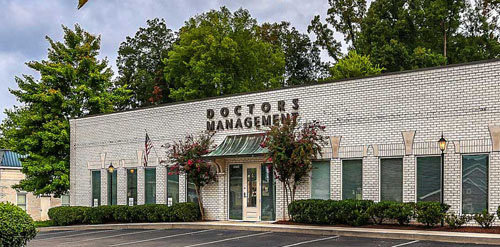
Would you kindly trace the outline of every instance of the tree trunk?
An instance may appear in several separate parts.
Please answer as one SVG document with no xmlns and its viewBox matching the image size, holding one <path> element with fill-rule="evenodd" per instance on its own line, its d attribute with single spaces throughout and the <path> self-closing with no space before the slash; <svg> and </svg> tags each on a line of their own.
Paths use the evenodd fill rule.
<svg viewBox="0 0 500 247">
<path fill-rule="evenodd" d="M 197 185 L 195 185 L 195 188 L 198 199 L 198 203 L 201 216 L 201 219 L 203 222 L 204 218 L 204 212 L 202 199 L 201 194 L 201 188 Z"/>
</svg>

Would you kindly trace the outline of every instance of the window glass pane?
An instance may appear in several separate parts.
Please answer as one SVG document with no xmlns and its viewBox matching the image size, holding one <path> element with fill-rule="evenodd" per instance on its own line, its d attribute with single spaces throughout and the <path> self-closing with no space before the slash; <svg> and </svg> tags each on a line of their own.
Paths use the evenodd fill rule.
<svg viewBox="0 0 500 247">
<path fill-rule="evenodd" d="M 313 166 L 311 178 L 311 199 L 323 199 L 327 200 L 330 199 L 330 162 L 326 161 L 317 162 L 313 162 Z"/>
<path fill-rule="evenodd" d="M 114 173 L 107 172 L 108 183 L 107 184 L 107 194 L 108 198 L 107 201 L 108 205 L 116 205 L 117 203 L 117 173 L 116 169 L 112 172 Z"/>
<path fill-rule="evenodd" d="M 266 221 L 270 221 L 275 220 L 275 180 L 272 168 L 270 164 L 262 164 L 261 167 L 261 220 Z"/>
<path fill-rule="evenodd" d="M 26 194 L 17 194 L 17 206 L 21 207 L 22 209 L 26 211 Z"/>
<path fill-rule="evenodd" d="M 98 206 L 100 205 L 101 187 L 101 172 L 99 171 L 92 171 L 92 182 L 91 180 L 92 186 L 92 206 Z"/>
<path fill-rule="evenodd" d="M 191 182 L 188 179 L 187 184 L 187 202 L 191 202 L 198 203 L 198 197 L 196 193 L 196 191 L 195 184 Z"/>
<path fill-rule="evenodd" d="M 242 165 L 231 165 L 229 169 L 229 176 L 230 174 L 229 181 L 229 218 L 231 219 L 242 220 L 242 194 L 243 186 L 242 188 L 243 179 L 242 174 L 243 172 Z"/>
<path fill-rule="evenodd" d="M 441 157 L 437 156 L 432 157 L 417 157 L 417 202 L 424 201 L 431 201 L 440 202 L 441 194 Z"/>
<path fill-rule="evenodd" d="M 127 169 L 127 205 L 131 206 L 133 205 L 137 205 L 137 170 L 135 169 Z"/>
<path fill-rule="evenodd" d="M 342 160 L 342 200 L 350 199 L 354 199 L 361 200 L 362 198 L 362 160 Z"/>
<path fill-rule="evenodd" d="M 402 190 L 403 172 L 403 159 L 395 158 L 389 159 L 381 159 L 381 200 L 392 201 L 396 201 L 401 202 L 402 200 L 403 188 Z"/>
<path fill-rule="evenodd" d="M 61 198 L 61 202 L 62 206 L 69 206 L 70 204 L 70 196 L 68 195 L 62 195 Z"/>
<path fill-rule="evenodd" d="M 172 173 L 167 175 L 167 205 L 169 205 L 170 206 L 174 204 L 179 203 L 179 175 L 175 174 L 176 173 Z"/>
<path fill-rule="evenodd" d="M 256 207 L 257 205 L 257 168 L 247 168 L 247 195 L 247 207 Z"/>
<path fill-rule="evenodd" d="M 156 202 L 156 169 L 154 168 L 149 168 L 145 169 L 145 203 L 148 204 L 155 204 Z"/>
<path fill-rule="evenodd" d="M 462 213 L 467 214 L 478 213 L 487 208 L 488 198 L 488 155 L 467 155 L 462 157 Z"/>
</svg>

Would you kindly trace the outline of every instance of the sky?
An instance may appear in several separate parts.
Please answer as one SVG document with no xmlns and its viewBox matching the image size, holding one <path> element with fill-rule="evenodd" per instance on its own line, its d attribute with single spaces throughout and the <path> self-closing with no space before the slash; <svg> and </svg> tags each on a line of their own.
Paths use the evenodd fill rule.
<svg viewBox="0 0 500 247">
<path fill-rule="evenodd" d="M 102 44 L 100 58 L 107 58 L 116 74 L 115 62 L 119 45 L 128 36 L 133 36 L 140 27 L 146 26 L 146 21 L 157 17 L 165 19 L 168 27 L 173 30 L 178 30 L 188 18 L 194 15 L 225 6 L 233 11 L 242 8 L 248 9 L 253 17 L 257 19 L 258 23 L 288 21 L 300 31 L 307 32 L 307 28 L 314 15 L 320 15 L 324 18 L 329 6 L 327 0 L 184 0 L 90 0 L 82 9 L 77 10 L 77 0 L 0 0 L 0 66 L 0 121 L 5 119 L 4 110 L 19 104 L 14 96 L 10 95 L 9 88 L 17 89 L 15 77 L 27 74 L 37 77 L 37 73 L 27 68 L 25 62 L 45 59 L 47 55 L 48 43 L 44 37 L 48 36 L 55 40 L 62 40 L 63 33 L 61 25 L 72 27 L 77 23 L 91 33 L 101 35 Z M 330 60 L 324 51 L 321 56 L 325 60 Z"/>
</svg>

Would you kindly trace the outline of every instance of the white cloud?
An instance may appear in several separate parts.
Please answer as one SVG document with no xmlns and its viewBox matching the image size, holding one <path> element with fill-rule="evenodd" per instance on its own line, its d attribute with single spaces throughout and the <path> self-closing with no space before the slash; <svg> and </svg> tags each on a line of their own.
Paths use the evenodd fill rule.
<svg viewBox="0 0 500 247">
<path fill-rule="evenodd" d="M 19 76 L 23 73 L 34 73 L 26 68 L 25 62 L 31 60 L 39 60 L 46 57 L 48 45 L 45 39 L 46 34 L 56 40 L 62 40 L 62 33 L 61 24 L 71 27 L 78 22 L 82 27 L 92 33 L 102 35 L 101 57 L 107 57 L 114 70 L 118 47 L 125 37 L 134 35 L 139 27 L 145 26 L 147 20 L 157 17 L 165 19 L 170 29 L 177 30 L 190 17 L 196 14 L 226 6 L 233 11 L 241 7 L 249 10 L 253 17 L 260 22 L 270 22 L 289 21 L 302 32 L 306 32 L 308 25 L 313 16 L 319 14 L 324 17 L 328 8 L 328 0 L 254 0 L 250 1 L 246 0 L 91 0 L 80 10 L 76 10 L 77 0 L 0 0 L 2 7 L 2 15 L 0 15 L 0 67 L 0 109 L 4 109 L 16 103 L 15 98 L 8 92 L 7 88 L 16 86 L 13 76 Z M 322 58 L 329 59 L 323 53 Z M 0 120 L 4 117 L 2 112 Z"/>
</svg>

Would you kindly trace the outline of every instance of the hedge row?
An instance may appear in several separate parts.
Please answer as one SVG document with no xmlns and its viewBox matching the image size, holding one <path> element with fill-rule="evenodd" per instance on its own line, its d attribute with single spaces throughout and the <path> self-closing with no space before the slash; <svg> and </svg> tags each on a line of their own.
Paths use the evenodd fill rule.
<svg viewBox="0 0 500 247">
<path fill-rule="evenodd" d="M 171 206 L 151 204 L 147 205 L 127 206 L 121 205 L 90 207 L 74 206 L 62 206 L 49 209 L 48 215 L 55 225 L 91 224 L 114 223 L 149 222 L 180 222 L 195 221 L 200 219 L 200 212 L 197 204 L 193 203 L 179 203 Z"/>
<path fill-rule="evenodd" d="M 300 200 L 292 202 L 289 206 L 289 212 L 292 221 L 300 223 L 319 224 L 345 224 L 353 226 L 358 226 L 370 223 L 382 224 L 384 221 L 389 220 L 397 221 L 401 226 L 409 223 L 411 219 L 415 219 L 419 222 L 428 226 L 436 225 L 444 219 L 449 206 L 434 202 L 404 203 L 384 201 L 378 203 L 368 200 L 344 200 L 340 201 L 328 200 L 319 200 L 311 199 L 309 200 Z"/>
<path fill-rule="evenodd" d="M 18 247 L 25 246 L 31 239 L 35 238 L 37 233 L 35 225 L 32 219 L 24 210 L 17 206 L 9 202 L 2 202 L 0 205 L 0 246 Z"/>
</svg>

